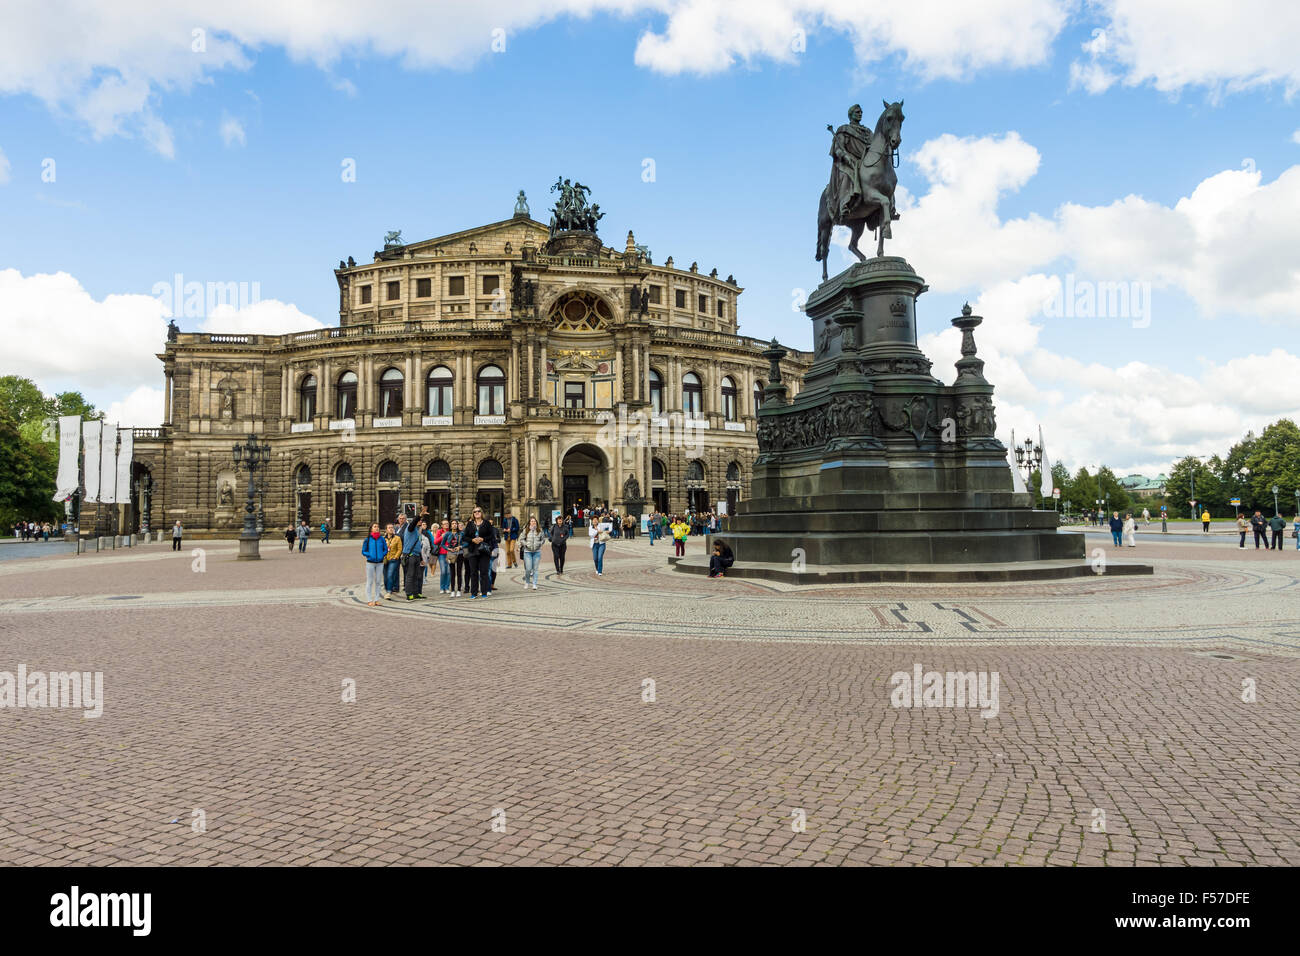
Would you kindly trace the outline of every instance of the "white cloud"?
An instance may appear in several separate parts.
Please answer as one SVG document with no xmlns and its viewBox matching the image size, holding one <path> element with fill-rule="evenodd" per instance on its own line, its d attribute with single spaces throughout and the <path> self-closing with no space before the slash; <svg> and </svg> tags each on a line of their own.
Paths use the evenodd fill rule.
<svg viewBox="0 0 1300 956">
<path fill-rule="evenodd" d="M 154 427 L 163 423 L 165 393 L 163 389 L 142 385 L 134 389 L 123 399 L 111 402 L 106 410 L 106 419 L 125 427 Z"/>
<path fill-rule="evenodd" d="M 231 0 L 217 6 L 197 0 L 122 0 L 109 6 L 94 0 L 52 0 L 44 5 L 24 4 L 7 13 L 4 31 L 0 31 L 0 93 L 28 93 L 58 112 L 70 112 L 86 122 L 95 136 L 141 135 L 165 157 L 174 154 L 171 134 L 157 114 L 164 93 L 187 90 L 222 71 L 249 69 L 256 50 L 280 46 L 293 60 L 310 62 L 327 71 L 344 56 L 396 57 L 407 69 L 466 68 L 490 54 L 494 30 L 504 31 L 508 51 L 515 34 L 566 17 L 588 17 L 596 13 L 661 18 L 662 26 L 644 31 L 633 55 L 637 64 L 662 73 L 711 73 L 740 61 L 795 59 L 794 31 L 848 34 L 861 65 L 896 56 L 921 78 L 960 77 L 988 67 L 1022 67 L 1044 63 L 1071 7 L 1067 0 L 986 0 L 980 3 L 869 5 L 857 0 L 753 0 L 742 5 L 726 0 L 516 0 L 509 4 L 438 5 L 433 13 L 426 0 L 390 0 L 379 18 L 363 5 L 336 2 Z M 334 85 L 351 96 L 355 87 L 344 79 Z"/>
<path fill-rule="evenodd" d="M 220 135 L 225 146 L 230 147 L 236 143 L 241 146 L 246 145 L 246 135 L 244 127 L 240 120 L 227 114 L 223 116 L 220 126 Z"/>
<path fill-rule="evenodd" d="M 1170 207 L 1132 194 L 1099 207 L 1064 203 L 1048 217 L 1033 212 L 1004 220 L 997 209 L 1004 196 L 1021 188 L 1038 170 L 1041 155 L 1014 131 L 1004 135 L 961 138 L 946 134 L 923 144 L 912 158 L 930 187 L 919 198 L 900 189 L 898 205 L 903 218 L 894 227 L 892 249 L 925 267 L 926 278 L 937 291 L 962 291 L 1014 280 L 1056 265 L 1095 280 L 1148 282 L 1155 290 L 1179 289 L 1192 298 L 1205 316 L 1245 313 L 1292 323 L 1300 319 L 1300 264 L 1293 252 L 1300 247 L 1300 165 L 1290 167 L 1269 183 L 1252 163 L 1210 175 Z"/>
<path fill-rule="evenodd" d="M 2 148 L 0 148 L 0 184 L 7 184 L 11 178 L 10 172 L 11 166 L 10 162 Z"/>
<path fill-rule="evenodd" d="M 154 394 L 161 394 L 163 367 L 155 356 L 164 349 L 170 309 L 157 296 L 136 294 L 109 295 L 97 301 L 68 273 L 24 275 L 13 269 L 0 269 L 0 375 L 15 374 L 33 379 L 46 393 L 76 389 L 101 408 L 118 407 L 134 416 L 154 416 L 150 421 L 132 419 L 132 424 L 157 425 L 157 413 L 149 412 Z M 267 299 L 242 306 L 219 305 L 193 325 L 180 318 L 183 331 L 277 334 L 322 327 L 322 323 L 288 303 Z"/>
<path fill-rule="evenodd" d="M 1279 84 L 1289 97 L 1300 88 L 1300 59 L 1295 51 L 1300 38 L 1300 6 L 1292 0 L 1235 0 L 1230 5 L 1213 0 L 1095 0 L 1095 5 L 1107 20 L 1099 43 L 1085 44 L 1086 63 L 1076 63 L 1081 73 L 1091 76 L 1108 75 L 1130 86 L 1149 83 L 1162 92 L 1176 93 L 1186 87 L 1204 87 L 1214 96 Z M 1083 83 L 1090 92 L 1101 92 L 1109 83 L 1093 88 Z"/>
<path fill-rule="evenodd" d="M 1300 129 L 1296 129 L 1291 136 L 1291 141 L 1299 145 L 1300 145 Z"/>
</svg>

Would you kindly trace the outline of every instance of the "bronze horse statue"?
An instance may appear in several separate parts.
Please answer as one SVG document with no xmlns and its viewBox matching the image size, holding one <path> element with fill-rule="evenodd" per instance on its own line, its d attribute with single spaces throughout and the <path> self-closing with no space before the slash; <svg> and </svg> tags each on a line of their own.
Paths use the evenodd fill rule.
<svg viewBox="0 0 1300 956">
<path fill-rule="evenodd" d="M 861 124 L 861 108 L 855 105 L 850 111 L 850 123 L 835 130 L 831 151 L 834 160 L 829 184 L 822 192 L 819 203 L 816 260 L 822 263 L 823 282 L 827 280 L 827 264 L 833 225 L 845 225 L 852 231 L 848 248 L 862 262 L 867 258 L 858 248 L 858 241 L 865 229 L 876 230 L 878 237 L 877 256 L 884 256 L 884 240 L 891 237 L 890 222 L 899 218 L 894 205 L 894 195 L 897 182 L 895 168 L 904 118 L 901 100 L 895 104 L 882 101 L 884 107 L 869 138 Z"/>
</svg>

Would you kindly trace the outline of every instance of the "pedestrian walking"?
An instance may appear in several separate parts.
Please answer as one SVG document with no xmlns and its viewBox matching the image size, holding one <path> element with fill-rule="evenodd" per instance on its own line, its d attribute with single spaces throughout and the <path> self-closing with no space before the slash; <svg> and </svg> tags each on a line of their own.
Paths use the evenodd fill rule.
<svg viewBox="0 0 1300 956">
<path fill-rule="evenodd" d="M 388 551 L 387 543 L 380 531 L 378 523 L 372 523 L 368 535 L 362 544 L 362 552 L 365 562 L 365 593 L 368 607 L 375 607 L 379 604 L 383 581 L 384 564 Z"/>
<path fill-rule="evenodd" d="M 1201 519 L 1203 526 L 1203 533 L 1209 533 L 1210 528 L 1211 516 L 1207 508 L 1202 512 Z"/>
<path fill-rule="evenodd" d="M 1242 514 L 1238 512 L 1236 520 L 1236 525 L 1240 536 L 1239 541 L 1239 549 L 1245 549 L 1245 539 L 1250 526 Z"/>
<path fill-rule="evenodd" d="M 289 553 L 292 553 L 297 539 L 296 530 L 291 526 L 287 526 L 285 532 L 285 536 L 288 546 Z"/>
<path fill-rule="evenodd" d="M 589 542 L 591 547 L 594 565 L 598 576 L 603 576 L 603 559 L 607 544 L 611 537 L 611 523 L 608 517 L 601 517 L 591 522 L 589 529 Z"/>
<path fill-rule="evenodd" d="M 173 526 L 171 535 L 172 541 L 172 551 L 182 551 L 182 546 L 183 528 L 180 520 L 177 520 Z"/>
<path fill-rule="evenodd" d="M 298 551 L 301 553 L 305 552 L 308 538 L 310 533 L 310 529 L 305 519 L 303 519 L 298 526 L 296 533 L 298 544 Z"/>
<path fill-rule="evenodd" d="M 510 509 L 506 508 L 502 519 L 501 536 L 504 541 L 506 568 L 513 568 L 516 564 L 516 542 L 520 533 L 520 526 L 517 518 L 513 516 Z"/>
<path fill-rule="evenodd" d="M 1149 526 L 1150 522 L 1150 513 L 1148 508 L 1144 507 L 1142 513 L 1142 517 L 1144 524 Z"/>
<path fill-rule="evenodd" d="M 328 544 L 330 541 L 330 534 L 331 530 L 328 521 L 322 521 L 320 528 L 323 540 L 323 543 Z"/>
<path fill-rule="evenodd" d="M 571 528 L 567 521 L 557 521 L 552 528 L 550 539 L 554 566 L 557 576 L 562 576 L 564 568 L 568 538 L 571 532 Z"/>
<path fill-rule="evenodd" d="M 1161 533 L 1168 533 L 1168 514 L 1166 510 L 1162 510 L 1161 515 Z"/>
<path fill-rule="evenodd" d="M 1124 544 L 1129 547 L 1135 547 L 1136 522 L 1132 513 L 1127 513 L 1122 526 Z"/>
<path fill-rule="evenodd" d="M 1120 519 L 1118 511 L 1114 511 L 1109 521 L 1109 526 L 1112 536 L 1114 546 L 1118 547 L 1122 546 L 1123 521 Z"/>
<path fill-rule="evenodd" d="M 530 583 L 533 590 L 538 590 L 538 572 L 542 546 L 546 540 L 537 517 L 533 516 L 529 520 L 527 528 L 523 531 L 519 539 L 521 556 L 524 569 L 524 588 L 528 587 Z"/>
<path fill-rule="evenodd" d="M 1296 542 L 1296 550 L 1300 552 L 1300 511 L 1298 511 L 1295 517 L 1293 527 L 1293 537 Z"/>
</svg>

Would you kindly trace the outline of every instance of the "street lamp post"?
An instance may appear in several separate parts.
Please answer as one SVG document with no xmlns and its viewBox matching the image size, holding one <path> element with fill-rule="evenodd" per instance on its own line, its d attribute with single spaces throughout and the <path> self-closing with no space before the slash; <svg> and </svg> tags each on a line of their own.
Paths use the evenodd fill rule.
<svg viewBox="0 0 1300 956">
<path fill-rule="evenodd" d="M 258 509 L 255 504 L 255 497 L 258 492 L 257 472 L 258 468 L 269 463 L 271 451 L 268 443 L 259 443 L 256 435 L 249 433 L 244 444 L 237 444 L 232 447 L 232 454 L 237 468 L 243 466 L 248 472 L 247 497 L 243 527 L 240 537 L 238 560 L 260 560 L 260 535 L 258 527 Z"/>
<path fill-rule="evenodd" d="M 1279 486 L 1275 484 L 1272 487 L 1272 491 L 1275 501 L 1275 515 L 1280 515 L 1280 511 L 1278 502 Z"/>
</svg>

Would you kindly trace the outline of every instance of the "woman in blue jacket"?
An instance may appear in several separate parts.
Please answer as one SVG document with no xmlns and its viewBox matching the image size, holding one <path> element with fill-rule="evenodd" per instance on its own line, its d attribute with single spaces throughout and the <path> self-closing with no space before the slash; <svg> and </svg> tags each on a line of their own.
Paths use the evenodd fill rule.
<svg viewBox="0 0 1300 956">
<path fill-rule="evenodd" d="M 388 552 L 388 543 L 381 534 L 377 523 L 371 523 L 369 535 L 363 541 L 362 552 L 366 562 L 366 575 L 365 592 L 368 607 L 378 607 L 383 580 L 384 562 Z"/>
</svg>

